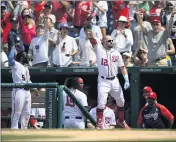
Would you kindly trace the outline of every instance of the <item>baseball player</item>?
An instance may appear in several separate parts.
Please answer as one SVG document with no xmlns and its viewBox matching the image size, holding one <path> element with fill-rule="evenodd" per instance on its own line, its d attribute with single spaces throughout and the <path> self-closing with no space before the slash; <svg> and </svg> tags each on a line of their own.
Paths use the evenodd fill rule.
<svg viewBox="0 0 176 142">
<path fill-rule="evenodd" d="M 64 121 L 63 119 L 64 124 L 64 128 L 72 128 L 85 129 L 85 118 L 81 111 L 73 101 L 66 93 L 67 92 L 63 91 L 63 101 L 64 105 L 63 110 Z M 69 80 L 68 78 L 66 85 L 70 90 L 72 93 L 78 100 L 83 106 L 87 107 L 88 105 L 87 100 L 87 96 L 82 92 L 77 89 L 77 82 L 75 78 L 70 78 Z"/>
<path fill-rule="evenodd" d="M 141 109 L 138 120 L 138 127 L 141 128 L 151 128 L 164 129 L 165 127 L 165 126 L 162 119 L 164 117 L 168 120 L 169 126 L 169 128 L 172 128 L 174 120 L 174 117 L 166 107 L 156 102 L 157 96 L 158 95 L 154 92 L 149 92 L 147 95 L 147 101 L 148 105 L 145 106 Z"/>
<path fill-rule="evenodd" d="M 130 86 L 128 75 L 127 71 L 125 67 L 121 56 L 120 53 L 113 48 L 113 41 L 111 36 L 105 36 L 103 40 L 102 44 L 97 40 L 93 34 L 92 32 L 89 38 L 89 39 L 93 46 L 96 50 L 97 61 L 98 67 L 99 76 L 98 77 L 98 100 L 97 119 L 97 128 L 100 129 L 102 128 L 103 112 L 105 108 L 107 101 L 108 93 L 115 99 L 118 107 L 117 106 L 118 117 L 117 124 L 124 128 L 129 129 L 129 127 L 126 123 L 124 119 L 124 99 L 123 92 L 118 79 L 117 77 L 118 71 L 118 67 L 120 67 L 123 76 L 125 80 L 124 88 L 125 90 L 129 88 Z"/>
<path fill-rule="evenodd" d="M 20 120 L 21 125 L 21 129 L 26 129 L 27 127 L 30 116 L 31 106 L 31 94 L 28 88 L 17 88 L 12 90 L 12 105 L 11 124 L 11 128 L 14 129 L 18 129 L 18 123 Z M 27 67 L 24 65 L 28 64 L 28 60 L 27 55 L 25 52 L 19 52 L 16 57 L 16 62 L 14 59 L 15 49 L 14 47 L 10 50 L 9 57 L 8 55 L 9 64 L 11 67 L 12 71 L 12 75 L 13 83 L 31 83 L 30 78 L 29 71 Z M 35 89 L 35 92 L 36 96 L 39 96 L 39 93 L 37 89 Z"/>
<path fill-rule="evenodd" d="M 146 102 L 145 106 L 147 106 L 148 105 L 147 100 L 147 95 L 149 92 L 153 92 L 152 88 L 149 86 L 145 86 L 143 89 L 143 97 L 145 98 Z M 157 99 L 156 102 L 157 104 Z"/>
<path fill-rule="evenodd" d="M 103 112 L 102 129 L 111 129 L 115 128 L 116 122 L 116 120 L 115 115 L 113 110 L 108 107 L 106 107 Z M 97 109 L 99 108 L 95 107 L 91 109 L 89 113 L 90 113 L 90 114 L 93 118 L 94 119 L 96 120 L 97 116 Z M 95 128 L 89 121 L 88 119 L 87 126 L 89 128 Z"/>
<path fill-rule="evenodd" d="M 148 93 L 153 91 L 151 87 L 149 86 L 145 86 L 143 89 L 143 96 L 146 100 L 147 96 Z"/>
</svg>

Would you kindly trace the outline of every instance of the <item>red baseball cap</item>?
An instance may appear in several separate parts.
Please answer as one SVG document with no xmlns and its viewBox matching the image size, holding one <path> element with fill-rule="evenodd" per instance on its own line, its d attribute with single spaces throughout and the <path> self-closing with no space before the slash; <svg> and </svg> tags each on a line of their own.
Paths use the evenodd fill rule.
<svg viewBox="0 0 176 142">
<path fill-rule="evenodd" d="M 147 98 L 150 98 L 157 99 L 157 94 L 154 92 L 150 92 L 147 94 Z"/>
<path fill-rule="evenodd" d="M 160 23 L 162 22 L 158 19 L 154 19 L 152 22 L 152 24 L 155 23 Z"/>
<path fill-rule="evenodd" d="M 143 91 L 150 92 L 152 92 L 153 91 L 151 87 L 149 86 L 145 86 L 143 89 Z"/>
<path fill-rule="evenodd" d="M 77 80 L 78 83 L 83 83 L 84 82 L 82 78 L 80 76 Z"/>
</svg>

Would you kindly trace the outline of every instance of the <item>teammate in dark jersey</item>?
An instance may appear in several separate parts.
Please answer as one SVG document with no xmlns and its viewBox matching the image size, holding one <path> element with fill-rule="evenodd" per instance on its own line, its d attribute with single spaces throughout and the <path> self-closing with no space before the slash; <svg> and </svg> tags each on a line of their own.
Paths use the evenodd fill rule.
<svg viewBox="0 0 176 142">
<path fill-rule="evenodd" d="M 138 127 L 141 128 L 144 126 L 144 128 L 155 128 L 160 129 L 165 128 L 165 126 L 163 122 L 162 117 L 166 118 L 167 119 L 169 124 L 169 128 L 173 128 L 172 127 L 174 121 L 174 117 L 166 107 L 156 102 L 157 96 L 155 92 L 149 92 L 147 95 L 147 101 L 148 105 L 145 106 L 141 109 L 138 120 Z"/>
</svg>

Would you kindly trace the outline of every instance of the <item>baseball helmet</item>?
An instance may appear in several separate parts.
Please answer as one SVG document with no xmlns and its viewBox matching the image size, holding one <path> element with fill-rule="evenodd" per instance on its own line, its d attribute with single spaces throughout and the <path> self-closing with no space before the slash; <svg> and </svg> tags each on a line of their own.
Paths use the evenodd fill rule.
<svg viewBox="0 0 176 142">
<path fill-rule="evenodd" d="M 150 92 L 147 94 L 147 98 L 150 98 L 157 99 L 157 94 L 154 92 Z"/>
<path fill-rule="evenodd" d="M 149 86 L 145 86 L 143 89 L 143 91 L 150 92 L 152 92 L 153 91 L 151 87 Z"/>
</svg>

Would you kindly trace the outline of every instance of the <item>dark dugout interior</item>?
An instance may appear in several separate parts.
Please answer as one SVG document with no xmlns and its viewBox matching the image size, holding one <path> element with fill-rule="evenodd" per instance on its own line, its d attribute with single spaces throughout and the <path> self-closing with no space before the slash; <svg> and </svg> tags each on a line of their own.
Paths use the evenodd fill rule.
<svg viewBox="0 0 176 142">
<path fill-rule="evenodd" d="M 165 106 L 174 116 L 176 118 L 176 80 L 176 74 L 152 74 L 146 73 L 148 74 L 141 74 L 140 77 L 140 90 L 142 90 L 144 86 L 150 86 L 152 87 L 154 92 L 156 92 L 158 97 L 157 99 L 158 103 L 159 103 Z M 140 108 L 145 105 L 145 101 L 141 93 L 140 100 Z M 176 126 L 176 119 L 175 120 L 173 127 L 175 130 Z M 166 121 L 165 122 L 166 124 Z"/>
</svg>

